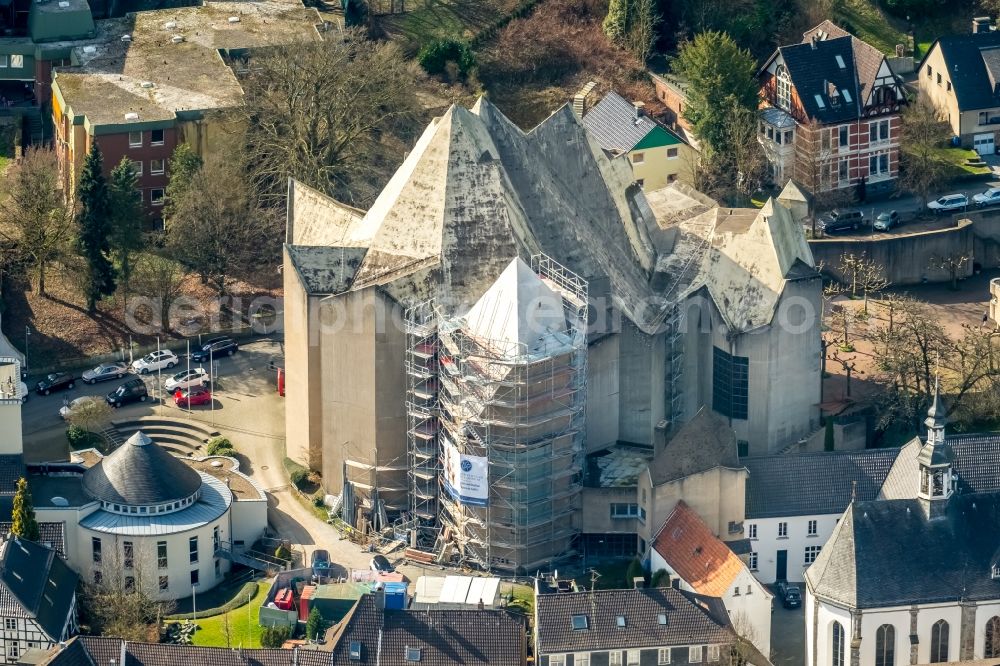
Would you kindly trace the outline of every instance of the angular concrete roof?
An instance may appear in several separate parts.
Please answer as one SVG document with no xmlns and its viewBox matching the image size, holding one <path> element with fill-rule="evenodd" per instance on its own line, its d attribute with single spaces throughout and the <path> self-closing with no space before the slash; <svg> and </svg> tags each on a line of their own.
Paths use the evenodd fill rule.
<svg viewBox="0 0 1000 666">
<path fill-rule="evenodd" d="M 741 467 L 735 433 L 727 420 L 710 408 L 702 407 L 695 416 L 681 427 L 674 436 L 655 457 L 648 467 L 652 485 L 657 485 L 681 479 L 719 467 L 737 469 Z"/>
</svg>

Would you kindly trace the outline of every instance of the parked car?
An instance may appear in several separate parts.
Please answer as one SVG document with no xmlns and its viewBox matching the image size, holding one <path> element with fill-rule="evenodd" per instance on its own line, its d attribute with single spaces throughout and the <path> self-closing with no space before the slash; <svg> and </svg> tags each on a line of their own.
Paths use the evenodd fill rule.
<svg viewBox="0 0 1000 666">
<path fill-rule="evenodd" d="M 179 361 L 176 355 L 171 350 L 160 350 L 149 354 L 133 362 L 132 366 L 132 370 L 139 374 L 143 375 L 163 369 L 170 369 L 176 366 Z"/>
<path fill-rule="evenodd" d="M 981 193 L 973 195 L 973 202 L 978 207 L 985 207 L 1000 204 L 1000 187 L 992 187 Z"/>
<path fill-rule="evenodd" d="M 934 201 L 928 203 L 928 209 L 935 214 L 943 214 L 966 210 L 968 205 L 968 200 L 965 194 L 950 194 L 941 197 Z"/>
<path fill-rule="evenodd" d="M 853 209 L 836 209 L 828 214 L 821 217 L 818 223 L 819 228 L 825 233 L 850 230 L 857 230 L 864 222 L 864 215 L 862 211 Z"/>
<path fill-rule="evenodd" d="M 312 552 L 311 557 L 312 575 L 319 578 L 326 577 L 329 573 L 331 564 L 329 552 L 324 549 L 317 549 Z"/>
<path fill-rule="evenodd" d="M 100 400 L 100 396 L 81 396 L 63 405 L 59 411 L 59 415 L 65 420 L 67 420 L 69 416 L 75 409 L 88 402 L 95 402 Z"/>
<path fill-rule="evenodd" d="M 209 388 L 202 386 L 192 386 L 185 389 L 178 389 L 174 394 L 174 401 L 177 406 L 186 407 L 206 405 L 212 403 L 212 393 Z"/>
<path fill-rule="evenodd" d="M 224 355 L 232 356 L 239 348 L 237 343 L 229 337 L 221 337 L 208 340 L 197 350 L 191 353 L 191 360 L 198 362 L 205 362 L 210 360 L 210 358 L 217 358 Z"/>
<path fill-rule="evenodd" d="M 165 389 L 172 393 L 179 389 L 185 389 L 194 386 L 201 386 L 209 383 L 209 376 L 207 372 L 204 368 L 199 367 L 191 370 L 185 370 L 178 373 L 167 379 L 164 385 Z"/>
<path fill-rule="evenodd" d="M 884 231 L 888 231 L 894 227 L 899 226 L 901 222 L 899 213 L 894 210 L 886 212 L 883 212 L 879 214 L 873 224 L 874 230 Z"/>
<path fill-rule="evenodd" d="M 75 385 L 75 378 L 71 374 L 63 372 L 58 372 L 49 374 L 42 380 L 38 382 L 35 389 L 38 394 L 47 396 L 52 392 L 68 389 L 73 389 Z"/>
<path fill-rule="evenodd" d="M 107 402 L 113 407 L 117 408 L 130 403 L 138 401 L 145 401 L 148 396 L 148 391 L 144 381 L 137 376 L 126 381 L 120 385 L 113 391 L 106 396 Z"/>
<path fill-rule="evenodd" d="M 122 379 L 128 371 L 128 367 L 122 363 L 106 363 L 98 366 L 90 370 L 83 372 L 81 377 L 84 382 L 91 385 L 95 383 L 112 379 Z"/>
<path fill-rule="evenodd" d="M 29 392 L 27 384 L 24 381 L 19 382 L 21 398 L 22 404 L 25 404 L 28 400 L 29 396 Z"/>
<path fill-rule="evenodd" d="M 377 573 L 390 573 L 394 572 L 394 568 L 392 565 L 384 555 L 379 554 L 373 557 L 370 563 L 371 570 Z"/>
<path fill-rule="evenodd" d="M 791 609 L 800 607 L 802 603 L 801 592 L 797 585 L 788 585 L 782 599 L 782 603 L 785 608 Z"/>
</svg>

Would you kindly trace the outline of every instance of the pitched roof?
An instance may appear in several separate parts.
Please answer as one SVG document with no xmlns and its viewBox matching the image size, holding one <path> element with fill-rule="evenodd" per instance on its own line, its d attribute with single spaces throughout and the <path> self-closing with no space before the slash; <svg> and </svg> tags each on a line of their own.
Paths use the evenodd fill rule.
<svg viewBox="0 0 1000 666">
<path fill-rule="evenodd" d="M 682 142 L 666 129 L 647 116 L 637 111 L 635 105 L 629 102 L 615 92 L 610 92 L 583 116 L 582 123 L 602 148 L 614 154 L 629 152 L 642 142 L 652 132 L 661 130 L 678 143 Z"/>
<path fill-rule="evenodd" d="M 26 477 L 26 468 L 21 454 L 13 455 L 0 455 L 0 495 L 12 495 L 16 493 L 17 485 L 17 481 L 22 477 Z"/>
<path fill-rule="evenodd" d="M 15 537 L 6 541 L 0 548 L 0 605 L 5 615 L 33 618 L 53 642 L 62 640 L 69 620 L 69 614 L 74 602 L 78 577 L 55 551 L 35 543 Z"/>
<path fill-rule="evenodd" d="M 944 450 L 939 453 L 949 458 L 955 475 L 959 492 L 968 493 L 979 493 L 1000 492 L 1000 435 L 967 435 L 949 436 L 946 440 Z M 916 498 L 919 487 L 919 457 L 925 446 L 920 438 L 914 438 L 901 449 L 886 477 L 879 497 L 885 499 L 901 499 Z"/>
<path fill-rule="evenodd" d="M 650 463 L 648 468 L 652 484 L 657 485 L 683 478 L 718 467 L 739 468 L 740 464 L 735 433 L 724 418 L 712 410 L 703 407 L 695 416 L 682 426 Z"/>
<path fill-rule="evenodd" d="M 875 499 L 900 450 L 895 448 L 781 455 L 745 458 L 741 460 L 749 472 L 746 488 L 746 515 L 747 519 L 789 516 L 839 514 L 848 506 L 856 481 L 856 496 L 859 501 Z"/>
<path fill-rule="evenodd" d="M 39 522 L 39 536 L 38 543 L 45 547 L 50 548 L 59 554 L 65 556 L 65 524 L 62 522 Z M 6 539 L 10 534 L 12 527 L 12 522 L 8 521 L 0 521 L 0 538 Z"/>
<path fill-rule="evenodd" d="M 863 608 L 955 602 L 959 600 L 980 601 L 1000 599 L 1000 580 L 992 577 L 991 570 L 997 548 L 996 535 L 1000 528 L 1000 493 L 953 495 L 942 518 L 928 519 L 919 500 L 882 500 L 851 504 L 813 565 L 806 571 L 806 579 L 817 597 Z"/>
<path fill-rule="evenodd" d="M 850 37 L 854 60 L 857 72 L 857 78 L 860 88 L 860 94 L 857 99 L 860 103 L 864 103 L 868 98 L 872 90 L 885 55 L 875 47 L 860 39 L 828 20 L 825 20 L 818 25 L 803 34 L 803 43 L 810 43 L 814 35 L 821 40 L 834 38 Z"/>
<path fill-rule="evenodd" d="M 159 446 L 140 430 L 96 465 L 86 470 L 83 476 L 83 489 L 97 500 L 134 506 L 160 504 L 189 497 L 199 490 L 202 484 L 202 479 L 199 473 Z"/>
<path fill-rule="evenodd" d="M 316 650 L 254 649 L 236 649 L 130 642 L 126 642 L 119 638 L 88 636 L 77 636 L 66 644 L 65 648 L 53 648 L 50 660 L 42 663 L 53 666 L 104 666 L 113 661 L 121 666 L 190 666 L 194 664 L 210 666 L 330 666 L 331 656 L 329 652 Z"/>
<path fill-rule="evenodd" d="M 936 43 L 945 62 L 959 109 L 970 110 L 992 107 L 1000 105 L 1000 95 L 992 82 L 988 63 L 997 52 L 993 50 L 1000 46 L 1000 32 L 991 31 L 958 35 L 951 35 L 939 38 Z M 928 57 L 934 50 L 933 45 L 928 52 Z M 918 71 L 923 71 L 923 63 Z"/>
<path fill-rule="evenodd" d="M 328 295 L 343 292 L 349 288 L 366 253 L 366 248 L 293 245 L 285 245 L 290 262 L 306 292 L 312 295 Z"/>
<path fill-rule="evenodd" d="M 523 616 L 516 616 L 504 610 L 380 610 L 375 595 L 368 594 L 359 599 L 337 639 L 331 655 L 330 666 L 364 664 L 412 666 L 406 659 L 407 648 L 420 650 L 420 665 L 441 666 L 456 664 L 481 664 L 519 666 L 523 663 L 526 641 L 526 626 Z M 350 659 L 352 644 L 360 650 L 360 660 Z"/>
<path fill-rule="evenodd" d="M 678 591 L 672 588 L 644 588 L 541 594 L 536 595 L 537 637 L 536 652 L 544 654 L 565 652 L 644 648 L 727 643 L 732 637 L 727 613 L 721 600 Z M 577 615 L 586 616 L 587 629 L 573 629 L 572 618 Z M 666 615 L 666 624 L 660 624 L 658 615 Z M 618 617 L 624 618 L 624 627 L 618 625 Z"/>
<path fill-rule="evenodd" d="M 728 546 L 716 537 L 696 512 L 681 499 L 655 537 L 653 547 L 677 576 L 691 586 L 696 593 L 714 597 L 721 597 L 725 595 L 732 583 L 744 568 L 744 564 Z"/>
<path fill-rule="evenodd" d="M 799 99 L 807 116 L 821 123 L 842 122 L 858 118 L 862 99 L 859 91 L 852 37 L 847 36 L 818 41 L 779 47 L 778 51 L 784 62 Z M 838 92 L 836 97 L 831 96 L 832 89 Z M 846 90 L 851 101 L 843 94 Z M 839 67 L 841 60 L 845 66 Z"/>
</svg>

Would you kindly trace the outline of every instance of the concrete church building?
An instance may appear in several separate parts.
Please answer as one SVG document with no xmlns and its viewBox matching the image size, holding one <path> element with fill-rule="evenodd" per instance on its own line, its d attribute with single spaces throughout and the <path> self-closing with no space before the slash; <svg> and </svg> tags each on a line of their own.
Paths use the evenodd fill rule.
<svg viewBox="0 0 1000 666">
<path fill-rule="evenodd" d="M 347 207 L 299 183 L 290 182 L 285 252 L 286 438 L 289 456 L 321 471 L 327 492 L 338 496 L 347 522 L 380 528 L 396 519 L 416 528 L 418 547 L 440 552 L 451 548 L 461 562 L 485 568 L 528 570 L 575 554 L 584 529 L 582 511 L 585 488 L 584 470 L 615 447 L 631 447 L 642 461 L 705 405 L 729 421 L 743 455 L 773 453 L 817 431 L 819 412 L 821 283 L 802 232 L 785 208 L 771 201 L 760 211 L 726 209 L 679 183 L 647 196 L 635 182 L 628 162 L 605 154 L 566 105 L 528 133 L 519 129 L 483 98 L 470 110 L 455 105 L 431 123 L 368 212 Z M 636 553 L 638 510 L 624 521 L 590 529 L 626 533 L 625 546 Z M 615 481 L 620 504 L 637 505 L 635 478 Z M 607 492 L 597 513 L 608 517 L 615 508 Z"/>
</svg>

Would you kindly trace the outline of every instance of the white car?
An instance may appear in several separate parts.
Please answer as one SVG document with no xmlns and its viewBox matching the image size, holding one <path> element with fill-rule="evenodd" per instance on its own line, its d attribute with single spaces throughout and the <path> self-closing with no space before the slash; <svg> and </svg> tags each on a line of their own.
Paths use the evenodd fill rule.
<svg viewBox="0 0 1000 666">
<path fill-rule="evenodd" d="M 166 350 L 162 350 L 148 354 L 142 358 L 137 360 L 132 363 L 132 370 L 138 374 L 144 375 L 162 369 L 170 369 L 176 366 L 179 362 L 178 358 L 172 351 Z"/>
<path fill-rule="evenodd" d="M 942 214 L 955 211 L 964 211 L 968 205 L 968 200 L 965 194 L 951 194 L 943 196 L 936 200 L 928 203 L 928 209 L 937 214 Z"/>
<path fill-rule="evenodd" d="M 99 396 L 83 396 L 77 398 L 62 406 L 59 411 L 60 416 L 65 420 L 67 420 L 70 413 L 81 405 L 89 401 L 99 401 L 103 398 Z"/>
<path fill-rule="evenodd" d="M 1000 188 L 996 187 L 991 187 L 984 192 L 973 195 L 973 200 L 976 206 L 983 207 L 1000 204 Z"/>
<path fill-rule="evenodd" d="M 209 377 L 207 371 L 203 368 L 199 367 L 194 369 L 182 371 L 167 379 L 164 385 L 165 389 L 171 393 L 179 389 L 186 389 L 195 386 L 203 386 L 209 382 Z"/>
</svg>

